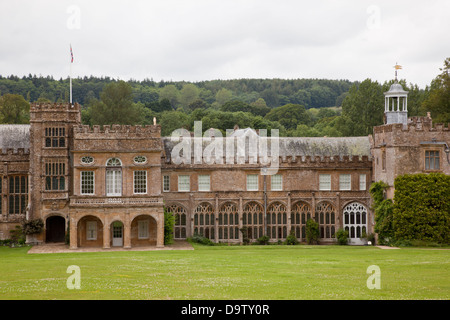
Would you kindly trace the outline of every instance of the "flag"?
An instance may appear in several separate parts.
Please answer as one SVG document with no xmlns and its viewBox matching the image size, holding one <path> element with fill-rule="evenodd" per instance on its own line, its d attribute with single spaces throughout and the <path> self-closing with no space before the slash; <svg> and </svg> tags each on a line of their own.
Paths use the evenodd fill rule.
<svg viewBox="0 0 450 320">
<path fill-rule="evenodd" d="M 70 46 L 71 59 L 71 63 L 73 63 L 73 53 L 71 45 Z"/>
</svg>

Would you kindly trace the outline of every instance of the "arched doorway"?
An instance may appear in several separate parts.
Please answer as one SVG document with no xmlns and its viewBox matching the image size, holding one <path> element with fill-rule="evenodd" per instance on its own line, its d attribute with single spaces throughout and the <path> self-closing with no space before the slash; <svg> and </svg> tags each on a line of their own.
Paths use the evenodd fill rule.
<svg viewBox="0 0 450 320">
<path fill-rule="evenodd" d="M 367 216 L 368 212 L 365 206 L 357 202 L 353 202 L 345 206 L 343 211 L 344 219 L 344 229 L 349 232 L 349 239 L 351 244 L 362 244 L 366 243 L 360 238 L 367 232 Z"/>
<path fill-rule="evenodd" d="M 65 218 L 64 218 L 60 216 L 51 216 L 46 219 L 46 242 L 64 242 L 65 240 Z"/>
</svg>

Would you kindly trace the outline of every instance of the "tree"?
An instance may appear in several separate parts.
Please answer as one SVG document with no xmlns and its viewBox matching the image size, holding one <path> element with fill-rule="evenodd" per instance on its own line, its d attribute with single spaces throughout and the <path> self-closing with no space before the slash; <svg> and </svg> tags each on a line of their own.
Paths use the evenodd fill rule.
<svg viewBox="0 0 450 320">
<path fill-rule="evenodd" d="M 225 88 L 221 88 L 216 94 L 216 102 L 221 106 L 232 99 L 232 92 L 229 90 Z"/>
<path fill-rule="evenodd" d="M 160 100 L 162 100 L 167 99 L 170 103 L 172 107 L 172 108 L 176 108 L 178 104 L 179 100 L 179 92 L 176 86 L 172 84 L 164 86 L 160 91 L 160 95 L 159 93 Z"/>
<path fill-rule="evenodd" d="M 296 129 L 298 124 L 310 124 L 311 120 L 310 115 L 306 112 L 305 107 L 301 105 L 292 104 L 288 104 L 283 106 L 272 109 L 269 113 L 266 114 L 265 118 L 272 121 L 277 121 L 287 129 L 287 130 L 292 129 Z"/>
<path fill-rule="evenodd" d="M 421 107 L 422 114 L 426 114 L 426 112 L 430 112 L 434 123 L 450 123 L 450 58 L 447 58 L 444 62 L 444 67 L 439 69 L 443 72 L 435 78 L 432 82 L 430 92 L 428 97 L 423 103 Z"/>
<path fill-rule="evenodd" d="M 29 123 L 29 117 L 30 105 L 21 95 L 15 94 L 4 94 L 0 99 L 0 123 L 9 124 L 24 124 Z"/>
<path fill-rule="evenodd" d="M 343 101 L 342 106 L 342 115 L 348 117 L 353 123 L 353 129 L 350 135 L 353 136 L 366 136 L 372 132 L 374 126 L 377 126 L 383 124 L 384 107 L 384 96 L 382 91 L 382 87 L 378 82 L 374 82 L 369 79 L 365 79 L 358 87 L 356 84 L 351 87 L 348 94 Z"/>
<path fill-rule="evenodd" d="M 94 100 L 89 107 L 89 113 L 92 124 L 102 125 L 121 124 L 128 124 L 132 125 L 140 123 L 143 111 L 141 104 L 134 104 L 133 101 L 132 89 L 131 85 L 123 81 L 119 81 L 117 82 L 113 82 L 105 86 L 100 95 L 101 100 Z"/>
<path fill-rule="evenodd" d="M 189 84 L 184 84 L 182 90 L 181 88 L 179 100 L 182 106 L 185 107 L 189 106 L 192 103 L 198 99 L 199 95 L 199 90 L 194 84 L 188 83 Z"/>
</svg>

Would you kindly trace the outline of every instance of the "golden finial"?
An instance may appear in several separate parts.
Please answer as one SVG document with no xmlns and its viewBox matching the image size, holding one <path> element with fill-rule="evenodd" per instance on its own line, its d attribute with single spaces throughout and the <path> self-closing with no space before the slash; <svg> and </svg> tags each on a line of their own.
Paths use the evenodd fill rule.
<svg viewBox="0 0 450 320">
<path fill-rule="evenodd" d="M 398 65 L 398 63 L 396 63 L 395 67 L 394 65 L 395 71 L 395 80 L 397 83 L 397 70 L 402 69 L 402 66 Z"/>
</svg>

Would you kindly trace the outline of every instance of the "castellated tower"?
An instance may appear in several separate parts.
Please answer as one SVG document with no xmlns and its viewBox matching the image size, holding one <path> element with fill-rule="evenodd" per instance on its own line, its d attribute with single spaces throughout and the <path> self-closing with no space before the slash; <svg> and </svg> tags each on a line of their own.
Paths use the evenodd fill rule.
<svg viewBox="0 0 450 320">
<path fill-rule="evenodd" d="M 68 212 L 69 196 L 71 192 L 70 156 L 73 132 L 72 126 L 81 124 L 80 104 L 49 104 L 32 104 L 30 108 L 30 207 L 28 219 L 42 218 L 45 223 L 46 232 L 28 241 L 35 242 L 41 242 L 64 241 Z"/>
</svg>

